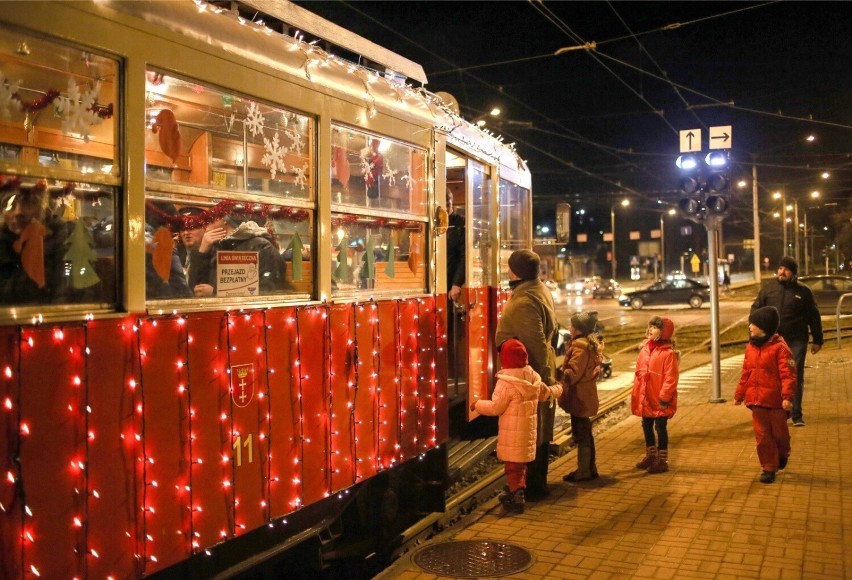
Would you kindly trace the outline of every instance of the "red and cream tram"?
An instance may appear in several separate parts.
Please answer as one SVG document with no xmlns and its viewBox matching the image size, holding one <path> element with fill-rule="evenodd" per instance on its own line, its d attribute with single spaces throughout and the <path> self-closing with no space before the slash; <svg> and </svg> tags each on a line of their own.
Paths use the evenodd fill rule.
<svg viewBox="0 0 852 580">
<path fill-rule="evenodd" d="M 288 3 L 174 2 L 0 2 L 0 191 L 4 219 L 0 233 L 0 575 L 4 578 L 131 578 L 158 574 L 200 578 L 229 573 L 240 561 L 321 537 L 323 548 L 350 534 L 371 537 L 375 550 L 424 513 L 443 510 L 447 444 L 454 421 L 467 422 L 466 401 L 473 393 L 488 396 L 494 347 L 491 339 L 504 293 L 507 254 L 531 243 L 529 170 L 513 150 L 460 118 L 443 100 L 405 79 L 426 82 L 419 66 L 350 35 Z M 467 276 L 459 306 L 446 301 L 446 192 L 464 215 Z M 302 39 L 291 27 L 308 31 L 317 26 L 387 70 L 366 69 Z"/>
</svg>

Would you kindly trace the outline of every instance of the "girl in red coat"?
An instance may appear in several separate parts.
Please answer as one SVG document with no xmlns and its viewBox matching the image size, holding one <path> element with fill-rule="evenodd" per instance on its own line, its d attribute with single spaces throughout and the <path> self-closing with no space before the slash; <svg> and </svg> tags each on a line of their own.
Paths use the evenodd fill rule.
<svg viewBox="0 0 852 580">
<path fill-rule="evenodd" d="M 734 405 L 740 405 L 744 403 L 752 412 L 758 457 L 763 470 L 759 482 L 768 484 L 774 482 L 776 471 L 786 467 L 790 449 L 790 435 L 787 423 L 788 412 L 792 409 L 792 402 L 795 395 L 797 377 L 796 362 L 790 349 L 782 337 L 777 333 L 780 317 L 776 307 L 768 306 L 753 311 L 749 317 L 749 343 L 746 348 L 741 378 L 735 392 Z"/>
<path fill-rule="evenodd" d="M 503 461 L 507 480 L 507 490 L 499 499 L 506 510 L 515 513 L 524 513 L 527 463 L 533 460 L 536 454 L 537 410 L 539 401 L 557 398 L 562 392 L 561 385 L 548 386 L 543 383 L 539 374 L 529 366 L 526 348 L 520 340 L 513 338 L 504 342 L 499 348 L 501 370 L 496 373 L 497 381 L 491 400 L 477 400 L 470 405 L 470 409 L 483 415 L 499 416 L 498 425 L 497 458 Z"/>
<path fill-rule="evenodd" d="M 646 469 L 649 474 L 668 472 L 668 443 L 667 420 L 675 414 L 677 407 L 677 387 L 679 376 L 678 354 L 673 347 L 674 322 L 670 319 L 653 316 L 649 322 L 647 338 L 641 347 L 636 366 L 631 402 L 632 414 L 642 417 L 642 425 L 646 446 L 646 456 L 635 466 L 640 469 Z"/>
</svg>

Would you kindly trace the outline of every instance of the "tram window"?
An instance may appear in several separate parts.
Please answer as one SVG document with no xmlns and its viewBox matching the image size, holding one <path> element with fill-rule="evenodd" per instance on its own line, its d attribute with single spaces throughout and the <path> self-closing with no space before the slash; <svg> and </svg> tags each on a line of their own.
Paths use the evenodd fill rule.
<svg viewBox="0 0 852 580">
<path fill-rule="evenodd" d="M 337 295 L 366 290 L 372 292 L 399 291 L 424 292 L 426 285 L 424 246 L 425 223 L 405 220 L 375 219 L 352 214 L 332 214 L 332 258 L 333 294 Z"/>
<path fill-rule="evenodd" d="M 26 166 L 48 168 L 47 175 L 81 182 L 80 176 L 93 173 L 115 177 L 120 173 L 116 162 L 116 122 L 119 106 L 116 83 L 119 69 L 118 62 L 87 50 L 24 34 L 0 26 L 0 101 L 0 160 Z M 25 173 L 33 175 L 34 171 L 30 169 Z"/>
<path fill-rule="evenodd" d="M 531 237 L 530 227 L 531 219 L 529 190 L 501 178 L 499 183 L 500 195 L 500 224 L 501 230 L 500 275 L 501 285 L 508 285 L 508 257 L 517 249 L 529 249 L 528 241 Z"/>
<path fill-rule="evenodd" d="M 425 151 L 384 137 L 373 135 L 348 127 L 332 125 L 332 203 L 338 205 L 374 208 L 416 215 L 426 215 L 426 180 Z"/>
<path fill-rule="evenodd" d="M 146 115 L 146 176 L 152 180 L 211 186 L 217 188 L 291 199 L 312 200 L 314 183 L 314 121 L 311 117 L 191 80 L 175 77 L 149 69 L 146 79 L 147 100 Z"/>
<path fill-rule="evenodd" d="M 116 299 L 116 256 L 113 211 L 116 193 L 111 187 L 43 179 L 31 179 L 10 175 L 0 175 L 0 207 L 4 216 L 0 231 L 0 306 L 37 306 L 114 303 Z"/>
<path fill-rule="evenodd" d="M 151 300 L 179 299 L 183 298 L 210 299 L 229 297 L 267 297 L 310 298 L 314 288 L 313 229 L 313 210 L 276 205 L 196 198 L 190 200 L 153 195 L 150 191 L 146 204 L 146 299 Z"/>
<path fill-rule="evenodd" d="M 491 276 L 490 267 L 492 252 L 491 241 L 492 237 L 491 220 L 491 177 L 486 171 L 484 165 L 472 161 L 470 176 L 473 191 L 472 206 L 466 219 L 466 227 L 472 229 L 472 245 L 468 253 L 470 254 L 469 263 L 471 267 L 470 271 L 466 278 L 468 287 L 479 287 L 490 284 Z"/>
<path fill-rule="evenodd" d="M 120 101 L 117 94 L 119 62 L 83 48 L 32 36 L 0 26 L 0 162 L 7 174 L 0 174 L 0 306 L 44 309 L 51 306 L 84 306 L 88 309 L 111 307 L 117 300 L 118 270 L 114 225 L 115 208 L 121 193 L 116 138 Z"/>
</svg>

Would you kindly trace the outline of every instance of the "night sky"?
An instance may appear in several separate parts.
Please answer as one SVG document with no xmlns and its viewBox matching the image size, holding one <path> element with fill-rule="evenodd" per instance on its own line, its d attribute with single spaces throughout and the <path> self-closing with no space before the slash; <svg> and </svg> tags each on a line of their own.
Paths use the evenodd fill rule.
<svg viewBox="0 0 852 580">
<path fill-rule="evenodd" d="M 593 219 L 576 226 L 609 231 L 609 206 L 626 195 L 633 200 L 633 208 L 658 207 L 657 200 L 675 204 L 680 197 L 675 166 L 681 130 L 702 128 L 706 153 L 707 127 L 729 125 L 733 127 L 733 178 L 750 177 L 753 161 L 758 167 L 762 214 L 775 210 L 769 193 L 783 187 L 788 195 L 802 196 L 817 187 L 823 201 L 846 203 L 852 183 L 852 43 L 846 6 L 840 2 L 295 2 L 301 6 L 424 66 L 431 92 L 446 91 L 458 98 L 463 117 L 474 120 L 496 106 L 502 110 L 503 123 L 492 128 L 516 146 L 531 167 L 537 223 L 549 220 L 554 201 L 570 201 L 575 208 L 585 207 Z M 726 222 L 727 238 L 751 237 L 751 184 L 734 199 L 734 210 Z M 554 57 L 557 49 L 586 43 L 597 42 L 596 50 L 573 50 Z M 832 174 L 827 181 L 818 176 L 825 169 Z M 807 133 L 817 137 L 813 143 L 804 143 Z M 811 219 L 822 219 L 817 209 Z"/>
</svg>

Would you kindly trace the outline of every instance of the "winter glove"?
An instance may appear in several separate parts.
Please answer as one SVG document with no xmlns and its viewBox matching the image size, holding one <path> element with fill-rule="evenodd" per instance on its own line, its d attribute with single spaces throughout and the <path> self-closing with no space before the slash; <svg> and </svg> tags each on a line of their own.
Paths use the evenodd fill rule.
<svg viewBox="0 0 852 580">
<path fill-rule="evenodd" d="M 669 402 L 668 402 L 661 399 L 658 401 L 661 408 L 666 409 L 669 407 Z"/>
</svg>

